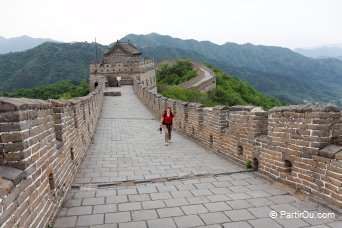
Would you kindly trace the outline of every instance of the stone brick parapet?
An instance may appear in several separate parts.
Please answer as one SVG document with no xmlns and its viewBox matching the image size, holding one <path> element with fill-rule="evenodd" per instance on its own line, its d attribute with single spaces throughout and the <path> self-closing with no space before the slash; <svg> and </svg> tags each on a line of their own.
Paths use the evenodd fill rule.
<svg viewBox="0 0 342 228">
<path fill-rule="evenodd" d="M 216 76 L 214 76 L 202 82 L 197 85 L 191 86 L 197 89 L 202 92 L 207 92 L 215 88 L 216 88 Z"/>
<path fill-rule="evenodd" d="M 179 85 L 183 88 L 195 88 L 202 92 L 206 92 L 216 87 L 216 74 L 210 69 L 204 65 L 199 63 L 193 62 L 192 63 L 193 67 L 197 70 L 198 73 L 197 76 Z M 206 72 L 208 72 L 210 76 L 209 79 L 205 77 Z"/>
<path fill-rule="evenodd" d="M 251 160 L 253 167 L 263 174 L 293 187 L 300 191 L 308 193 L 313 197 L 317 197 L 339 207 L 342 207 L 342 138 L 342 130 L 341 111 L 334 106 L 308 105 L 297 105 L 273 108 L 267 112 L 260 107 L 248 106 L 235 106 L 231 107 L 219 106 L 209 108 L 199 104 L 171 100 L 150 91 L 136 80 L 133 80 L 133 88 L 137 95 L 154 114 L 159 116 L 166 105 L 173 107 L 175 118 L 174 128 L 179 132 L 197 141 L 206 147 L 231 159 L 243 165 L 246 160 Z"/>
<path fill-rule="evenodd" d="M 46 101 L 22 98 L 0 98 L 0 227 L 45 227 L 57 212 L 71 184 L 76 171 L 82 159 L 94 133 L 97 122 L 101 112 L 104 88 L 104 82 L 99 82 L 97 88 L 86 96 L 69 100 L 52 100 Z"/>
<path fill-rule="evenodd" d="M 104 62 L 98 63 L 91 63 L 89 69 L 90 73 L 89 80 L 89 85 L 91 89 L 95 88 L 99 81 L 105 81 L 106 87 L 116 87 L 119 83 L 117 78 L 120 77 L 120 85 L 132 85 L 132 76 L 142 77 L 140 79 L 145 81 L 147 78 L 149 81 L 147 85 L 152 86 L 156 86 L 155 75 L 155 62 L 151 59 L 138 59 L 140 60 L 125 62 L 127 63 L 122 63 L 118 62 L 114 64 Z"/>
<path fill-rule="evenodd" d="M 193 61 L 191 62 L 193 67 L 194 68 L 195 68 L 197 72 L 197 75 L 189 80 L 178 85 L 185 89 L 191 88 L 195 88 L 202 92 L 207 92 L 212 89 L 216 88 L 216 74 L 209 68 L 202 64 Z M 165 59 L 160 62 L 157 66 L 157 67 L 163 64 L 174 64 L 176 63 L 178 59 Z M 210 77 L 211 78 L 205 78 L 205 71 L 209 73 Z"/>
<path fill-rule="evenodd" d="M 186 89 L 190 88 L 196 83 L 204 79 L 205 78 L 204 73 L 204 72 L 199 69 L 199 67 L 193 64 L 193 66 L 196 70 L 197 71 L 197 75 L 189 80 L 184 82 L 178 85 L 181 87 Z"/>
</svg>

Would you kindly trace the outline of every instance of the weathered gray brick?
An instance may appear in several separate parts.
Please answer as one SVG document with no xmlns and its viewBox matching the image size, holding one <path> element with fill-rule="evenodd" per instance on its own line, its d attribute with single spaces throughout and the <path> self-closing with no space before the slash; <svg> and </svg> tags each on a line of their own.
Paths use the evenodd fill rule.
<svg viewBox="0 0 342 228">
<path fill-rule="evenodd" d="M 130 214 L 132 214 L 132 217 L 133 221 L 148 220 L 157 219 L 158 217 L 157 212 L 154 210 L 140 210 L 138 211 L 134 211 Z"/>
<path fill-rule="evenodd" d="M 106 213 L 115 212 L 117 211 L 116 204 L 108 204 L 104 205 L 95 205 L 93 209 L 93 213 L 95 214 L 100 213 Z"/>
<path fill-rule="evenodd" d="M 77 222 L 77 226 L 87 226 L 99 224 L 104 224 L 104 214 L 97 214 L 95 215 L 85 215 L 79 216 Z"/>
<path fill-rule="evenodd" d="M 148 225 L 149 228 L 163 228 L 161 227 L 167 228 L 165 227 L 170 228 L 176 228 L 175 221 L 174 223 L 173 219 L 169 218 L 163 218 L 161 219 L 149 220 L 147 221 Z"/>
<path fill-rule="evenodd" d="M 259 218 L 261 219 L 251 220 L 249 222 L 253 227 L 258 228 L 278 228 L 283 227 L 280 225 L 272 219 L 270 218 Z"/>
<path fill-rule="evenodd" d="M 82 215 L 91 214 L 92 212 L 92 206 L 83 206 L 79 207 L 75 207 L 69 208 L 67 214 L 68 216 L 75 215 Z"/>
<path fill-rule="evenodd" d="M 157 211 L 158 213 L 160 218 L 169 217 L 179 216 L 184 215 L 184 214 L 180 208 L 178 207 L 171 207 L 173 208 L 168 208 L 158 209 Z"/>
<path fill-rule="evenodd" d="M 123 195 L 119 196 L 110 196 L 106 197 L 106 203 L 121 203 L 128 202 L 128 199 L 126 195 Z"/>
<path fill-rule="evenodd" d="M 157 200 L 155 201 L 148 201 L 142 202 L 143 209 L 152 209 L 163 208 L 165 207 L 165 203 L 161 200 Z"/>
<path fill-rule="evenodd" d="M 166 199 L 170 199 L 173 197 L 169 194 L 171 193 L 165 192 L 161 193 L 151 193 L 150 195 L 152 200 L 159 200 Z"/>
<path fill-rule="evenodd" d="M 206 224 L 208 225 L 213 224 L 217 224 L 221 223 L 228 222 L 231 220 L 221 212 L 216 212 L 214 213 L 207 213 L 201 214 L 199 215 L 205 223 Z"/>
<path fill-rule="evenodd" d="M 226 228 L 252 228 L 252 226 L 248 223 L 245 221 L 239 221 L 237 222 L 232 222 L 223 224 L 223 227 Z"/>
<path fill-rule="evenodd" d="M 189 215 L 185 216 L 175 217 L 174 220 L 178 227 L 185 227 L 183 228 L 189 227 L 193 227 L 200 226 L 204 225 L 203 221 L 201 220 L 199 216 L 195 215 Z"/>
<path fill-rule="evenodd" d="M 141 203 L 139 202 L 136 202 L 132 203 L 126 203 L 118 204 L 118 210 L 121 211 L 131 211 L 140 210 L 141 208 Z"/>
<path fill-rule="evenodd" d="M 105 216 L 105 223 L 116 223 L 127 222 L 131 221 L 131 217 L 130 212 L 119 212 L 117 213 L 106 213 Z"/>
<path fill-rule="evenodd" d="M 207 203 L 203 205 L 211 212 L 215 212 L 222 211 L 230 210 L 233 209 L 224 202 L 216 202 L 214 203 Z"/>
<path fill-rule="evenodd" d="M 164 201 L 168 208 L 169 207 L 173 207 L 180 206 L 189 205 L 189 202 L 183 198 L 178 198 L 174 199 L 169 199 Z"/>
<path fill-rule="evenodd" d="M 60 217 L 56 218 L 53 224 L 53 227 L 72 227 L 76 226 L 76 224 L 77 216 L 71 216 L 69 217 Z"/>
<path fill-rule="evenodd" d="M 119 226 L 121 228 L 146 228 L 147 226 L 145 221 L 139 221 L 137 222 L 132 222 L 124 223 L 120 223 Z"/>
<path fill-rule="evenodd" d="M 235 200 L 233 201 L 228 201 L 226 202 L 231 208 L 236 209 L 251 208 L 255 207 L 254 206 L 245 200 Z"/>
<path fill-rule="evenodd" d="M 202 205 L 190 205 L 188 206 L 183 206 L 181 207 L 185 214 L 188 215 L 194 214 L 205 213 L 209 211 Z"/>
<path fill-rule="evenodd" d="M 237 221 L 253 219 L 256 217 L 252 215 L 252 214 L 245 209 L 241 209 L 239 210 L 235 210 L 225 211 L 224 213 L 233 221 Z"/>
<path fill-rule="evenodd" d="M 100 197 L 96 198 L 87 198 L 83 199 L 82 205 L 95 205 L 104 204 L 105 200 L 104 197 Z"/>
</svg>

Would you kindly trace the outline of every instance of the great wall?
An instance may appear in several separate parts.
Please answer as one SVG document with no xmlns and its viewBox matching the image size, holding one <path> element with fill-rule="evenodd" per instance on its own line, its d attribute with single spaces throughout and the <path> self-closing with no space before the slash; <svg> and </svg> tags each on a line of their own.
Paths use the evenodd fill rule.
<svg viewBox="0 0 342 228">
<path fill-rule="evenodd" d="M 87 96 L 66 101 L 54 100 L 47 101 L 28 99 L 0 98 L 0 148 L 1 162 L 0 171 L 1 175 L 0 184 L 0 221 L 1 227 L 45 227 L 56 214 L 66 194 L 70 188 L 73 179 L 93 136 L 102 107 L 104 85 L 100 84 Z"/>
<path fill-rule="evenodd" d="M 216 152 L 227 156 L 243 165 L 246 160 L 252 160 L 254 168 L 264 174 L 293 187 L 321 198 L 340 207 L 342 206 L 341 184 L 342 158 L 342 126 L 340 109 L 332 106 L 298 105 L 272 108 L 269 112 L 263 111 L 260 107 L 246 106 L 234 106 L 230 107 L 218 106 L 209 108 L 197 103 L 182 102 L 168 99 L 150 91 L 143 85 L 134 79 L 133 87 L 138 96 L 148 107 L 153 113 L 159 116 L 166 105 L 172 107 L 177 115 L 174 126 L 177 131 L 193 139 Z"/>
<path fill-rule="evenodd" d="M 252 160 L 253 168 L 264 175 L 306 193 L 338 208 L 342 207 L 342 119 L 340 110 L 332 106 L 306 105 L 297 105 L 274 108 L 266 112 L 259 107 L 245 106 L 236 106 L 230 107 L 218 106 L 211 108 L 195 103 L 189 103 L 168 99 L 156 93 L 155 69 L 153 60 L 138 61 L 134 66 L 117 63 L 115 67 L 105 63 L 95 63 L 90 66 L 90 84 L 93 89 L 87 96 L 69 100 L 50 100 L 46 101 L 20 98 L 0 98 L 0 227 L 45 227 L 53 221 L 70 189 L 77 170 L 82 161 L 94 135 L 101 114 L 106 86 L 112 86 L 118 82 L 118 73 L 123 85 L 132 85 L 134 92 L 152 113 L 158 118 L 166 105 L 171 106 L 176 114 L 174 127 L 176 131 L 194 140 L 210 150 L 243 165 L 246 160 Z M 121 48 L 117 55 L 122 62 L 126 50 L 134 55 L 141 53 L 128 47 Z M 203 81 L 202 91 L 216 83 L 214 77 Z M 203 79 L 203 75 L 197 78 L 197 82 Z"/>
</svg>

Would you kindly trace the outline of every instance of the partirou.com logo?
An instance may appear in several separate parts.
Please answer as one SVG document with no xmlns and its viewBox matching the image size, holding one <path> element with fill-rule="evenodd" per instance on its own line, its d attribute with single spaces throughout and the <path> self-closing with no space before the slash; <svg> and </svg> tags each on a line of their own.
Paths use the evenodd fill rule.
<svg viewBox="0 0 342 228">
<path fill-rule="evenodd" d="M 335 213 L 329 212 L 331 213 L 323 212 L 318 212 L 302 211 L 290 212 L 282 211 L 276 212 L 278 211 L 271 211 L 270 213 L 270 217 L 273 218 L 286 218 L 290 219 L 295 218 L 308 218 L 317 219 L 315 218 L 321 219 L 319 218 L 324 219 L 328 218 L 333 219 L 335 218 Z"/>
</svg>

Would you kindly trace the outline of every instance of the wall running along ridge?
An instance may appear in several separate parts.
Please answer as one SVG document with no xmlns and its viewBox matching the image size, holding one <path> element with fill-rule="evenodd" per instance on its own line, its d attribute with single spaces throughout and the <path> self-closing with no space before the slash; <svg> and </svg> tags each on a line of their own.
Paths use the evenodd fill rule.
<svg viewBox="0 0 342 228">
<path fill-rule="evenodd" d="M 0 227 L 46 227 L 56 214 L 65 196 L 71 185 L 74 176 L 81 161 L 84 156 L 93 135 L 101 112 L 104 89 L 104 82 L 99 82 L 98 87 L 86 96 L 65 101 L 59 100 L 52 100 L 46 101 L 21 98 L 10 98 L 0 97 L 0 220 Z"/>
<path fill-rule="evenodd" d="M 216 88 L 216 75 L 211 69 L 204 65 L 196 62 L 191 61 L 193 69 L 194 67 L 197 72 L 197 75 L 193 78 L 178 85 L 184 89 L 195 88 L 202 92 L 207 92 L 212 89 Z M 157 69 L 160 65 L 167 64 L 175 64 L 177 61 L 177 59 L 166 59 L 162 61 L 157 65 Z M 204 80 L 205 76 L 205 73 L 201 68 L 205 70 L 209 73 L 211 77 L 208 79 Z"/>
<path fill-rule="evenodd" d="M 305 105 L 298 105 L 273 108 L 267 112 L 263 111 L 261 107 L 247 106 L 235 106 L 231 107 L 219 106 L 209 108 L 197 103 L 190 103 L 172 100 L 148 90 L 145 86 L 134 80 L 133 87 L 137 95 L 148 108 L 159 118 L 166 105 L 170 106 L 176 114 L 174 128 L 179 132 L 188 136 L 214 151 L 242 164 L 247 160 L 251 160 L 254 168 L 260 172 L 276 180 L 287 184 L 299 190 L 310 194 L 339 207 L 342 207 L 342 192 L 341 188 L 342 172 L 342 119 L 340 110 L 333 106 Z"/>
<path fill-rule="evenodd" d="M 180 84 L 179 86 L 180 86 L 185 89 L 194 88 L 195 88 L 202 92 L 207 92 L 212 89 L 216 88 L 216 74 L 209 68 L 202 64 L 196 63 L 197 62 L 192 62 L 193 67 L 197 70 L 198 73 L 197 76 L 187 81 Z M 206 70 L 210 75 L 211 77 L 205 80 L 204 81 L 205 76 L 205 72 L 202 69 Z"/>
</svg>

